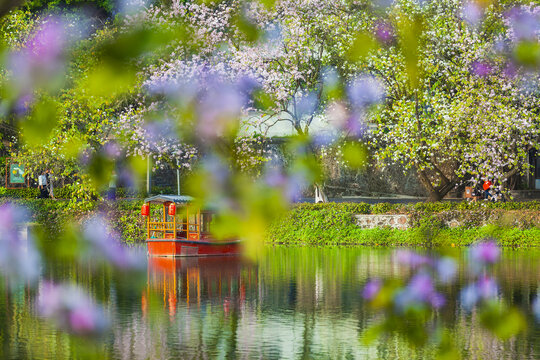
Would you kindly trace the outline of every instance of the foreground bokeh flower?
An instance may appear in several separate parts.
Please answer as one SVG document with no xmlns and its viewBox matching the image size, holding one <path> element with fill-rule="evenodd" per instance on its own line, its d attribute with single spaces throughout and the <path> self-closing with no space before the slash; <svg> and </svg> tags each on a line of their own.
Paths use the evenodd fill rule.
<svg viewBox="0 0 540 360">
<path fill-rule="evenodd" d="M 435 289 L 433 278 L 427 273 L 422 272 L 413 276 L 405 288 L 398 292 L 395 299 L 395 305 L 398 310 L 403 311 L 409 308 L 427 305 L 437 309 L 443 306 L 446 301 L 443 295 L 437 292 Z"/>
<path fill-rule="evenodd" d="M 108 327 L 108 321 L 105 316 L 103 310 L 81 289 L 74 285 L 66 284 L 58 285 L 51 282 L 44 282 L 41 286 L 38 297 L 38 312 L 42 317 L 52 321 L 61 329 L 79 335 L 94 335 L 104 332 Z"/>
<path fill-rule="evenodd" d="M 413 251 L 405 250 L 399 250 L 395 252 L 394 257 L 398 264 L 406 266 L 413 268 L 416 268 L 421 266 L 428 265 L 432 264 L 432 260 L 425 256 L 419 254 Z"/>
<path fill-rule="evenodd" d="M 39 276 L 41 265 L 41 258 L 35 246 L 32 236 L 28 232 L 27 224 L 29 220 L 26 210 L 20 207 L 8 203 L 0 206 L 0 244 L 1 248 L 0 255 L 0 270 L 7 278 L 10 284 L 14 285 L 21 282 L 33 283 Z"/>
<path fill-rule="evenodd" d="M 60 86 L 65 68 L 65 49 L 68 43 L 68 36 L 66 32 L 66 25 L 63 19 L 51 16 L 44 19 L 40 25 L 30 37 L 21 50 L 12 53 L 8 60 L 8 67 L 11 73 L 13 80 L 13 89 L 15 89 L 15 95 L 27 96 L 37 89 L 43 87 L 52 90 Z"/>
<path fill-rule="evenodd" d="M 490 239 L 479 243 L 475 245 L 470 248 L 470 256 L 473 264 L 477 263 L 482 264 L 492 264 L 498 261 L 500 254 L 500 250 L 496 243 L 494 239 Z"/>
<path fill-rule="evenodd" d="M 372 279 L 368 281 L 368 282 L 365 286 L 362 293 L 363 298 L 367 300 L 372 300 L 379 292 L 382 286 L 382 283 L 380 279 Z"/>
<path fill-rule="evenodd" d="M 468 285 L 461 290 L 460 297 L 460 301 L 462 305 L 465 309 L 470 311 L 475 306 L 482 301 L 486 301 L 491 300 L 496 298 L 498 294 L 498 286 L 496 281 L 492 278 L 482 275 L 477 281 L 473 283 Z"/>
<path fill-rule="evenodd" d="M 83 231 L 84 238 L 90 246 L 91 257 L 96 256 L 105 260 L 117 267 L 124 270 L 133 270 L 145 268 L 147 260 L 143 253 L 132 248 L 129 248 L 121 243 L 120 235 L 112 230 L 110 225 L 103 215 L 97 215 L 85 223 Z"/>
</svg>

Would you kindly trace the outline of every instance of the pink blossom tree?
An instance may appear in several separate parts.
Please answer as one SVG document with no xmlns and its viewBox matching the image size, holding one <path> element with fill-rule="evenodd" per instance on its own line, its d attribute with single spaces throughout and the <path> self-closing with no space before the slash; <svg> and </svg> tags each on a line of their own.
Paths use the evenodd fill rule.
<svg viewBox="0 0 540 360">
<path fill-rule="evenodd" d="M 485 12 L 484 27 L 476 23 L 467 23 L 467 11 L 472 11 L 457 1 L 449 0 L 440 2 L 432 2 L 423 6 L 412 5 L 407 9 L 397 6 L 388 14 L 388 21 L 401 31 L 393 43 L 368 59 L 368 67 L 387 84 L 387 98 L 385 106 L 376 118 L 377 128 L 372 141 L 376 157 L 394 161 L 416 170 L 432 201 L 440 200 L 457 185 L 468 179 L 479 181 L 491 177 L 501 186 L 513 175 L 527 169 L 527 155 L 529 148 L 538 146 L 539 127 L 538 120 L 538 96 L 527 85 L 527 73 L 502 52 L 512 34 L 512 27 L 500 27 L 500 31 L 493 32 L 501 11 L 493 7 L 476 11 Z M 409 30 L 399 23 L 409 22 Z"/>
</svg>

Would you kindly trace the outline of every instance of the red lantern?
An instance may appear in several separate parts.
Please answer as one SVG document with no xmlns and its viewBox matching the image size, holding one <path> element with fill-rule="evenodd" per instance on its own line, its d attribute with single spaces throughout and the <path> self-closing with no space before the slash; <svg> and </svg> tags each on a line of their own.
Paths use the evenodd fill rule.
<svg viewBox="0 0 540 360">
<path fill-rule="evenodd" d="M 176 212 L 176 207 L 174 203 L 171 203 L 168 208 L 168 213 L 170 216 L 174 216 Z"/>
<path fill-rule="evenodd" d="M 149 216 L 149 205 L 147 204 L 143 204 L 141 208 L 141 215 L 144 216 Z"/>
</svg>

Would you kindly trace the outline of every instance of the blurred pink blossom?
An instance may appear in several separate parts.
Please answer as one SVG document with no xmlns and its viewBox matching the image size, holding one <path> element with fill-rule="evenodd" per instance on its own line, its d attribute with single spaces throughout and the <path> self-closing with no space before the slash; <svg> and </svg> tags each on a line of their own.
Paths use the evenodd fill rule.
<svg viewBox="0 0 540 360">
<path fill-rule="evenodd" d="M 408 250 L 397 250 L 394 255 L 395 259 L 399 264 L 415 268 L 425 265 L 431 265 L 433 261 L 429 258 L 412 251 Z"/>
<path fill-rule="evenodd" d="M 382 43 L 387 44 L 391 43 L 394 39 L 395 37 L 395 33 L 393 28 L 390 23 L 385 22 L 381 21 L 376 24 L 375 29 L 375 35 L 377 39 L 378 40 Z"/>
<path fill-rule="evenodd" d="M 38 298 L 38 312 L 41 316 L 54 322 L 61 329 L 79 335 L 94 335 L 105 331 L 108 327 L 108 322 L 101 308 L 97 306 L 91 298 L 78 287 L 74 285 L 57 285 L 51 282 L 44 282 L 40 288 Z"/>
<path fill-rule="evenodd" d="M 126 246 L 122 244 L 119 234 L 112 230 L 110 225 L 103 215 L 96 215 L 84 224 L 84 238 L 90 246 L 90 253 L 85 255 L 92 257 L 97 256 L 107 261 L 118 268 L 126 270 L 135 270 L 144 268 L 146 265 L 146 257 L 140 252 Z"/>
<path fill-rule="evenodd" d="M 8 66 L 10 70 L 12 78 L 13 88 L 18 90 L 18 94 L 31 94 L 38 88 L 44 88 L 53 90 L 57 87 L 62 76 L 65 66 L 65 49 L 68 43 L 68 38 L 66 32 L 66 23 L 60 18 L 52 16 L 42 21 L 41 25 L 30 37 L 22 49 L 11 54 L 8 61 Z"/>
<path fill-rule="evenodd" d="M 470 248 L 470 256 L 473 262 L 476 262 L 482 264 L 492 264 L 498 261 L 500 254 L 500 250 L 495 241 L 496 240 L 490 239 L 492 240 L 486 240 L 475 245 Z"/>
<path fill-rule="evenodd" d="M 371 300 L 378 294 L 382 287 L 382 283 L 380 279 L 374 278 L 376 279 L 370 279 L 366 284 L 363 290 L 362 294 L 363 298 L 367 300 Z"/>
<path fill-rule="evenodd" d="M 476 61 L 472 63 L 471 68 L 471 72 L 476 75 L 480 77 L 485 77 L 489 75 L 493 72 L 493 68 L 489 63 L 482 61 Z"/>
<path fill-rule="evenodd" d="M 481 21 L 484 15 L 484 11 L 482 7 L 479 6 L 479 4 L 473 1 L 468 1 L 463 4 L 463 19 L 468 23 L 474 26 L 478 25 Z"/>
<path fill-rule="evenodd" d="M 362 109 L 365 107 L 381 102 L 385 96 L 385 87 L 379 80 L 372 76 L 364 74 L 361 74 L 351 81 L 347 87 L 347 95 L 352 106 L 357 109 Z"/>
<path fill-rule="evenodd" d="M 2 250 L 0 252 L 0 271 L 7 276 L 9 283 L 32 282 L 36 281 L 40 273 L 41 259 L 39 254 L 35 246 L 33 239 L 29 233 L 25 223 L 29 221 L 29 217 L 25 209 L 8 203 L 0 206 L 0 245 Z"/>
</svg>

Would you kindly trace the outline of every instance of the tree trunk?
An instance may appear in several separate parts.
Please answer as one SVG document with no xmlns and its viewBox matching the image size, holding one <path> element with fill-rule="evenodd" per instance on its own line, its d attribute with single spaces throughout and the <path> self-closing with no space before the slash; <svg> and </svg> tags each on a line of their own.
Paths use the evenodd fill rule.
<svg viewBox="0 0 540 360">
<path fill-rule="evenodd" d="M 456 180 L 447 180 L 443 185 L 435 187 L 432 185 L 427 175 L 424 171 L 419 171 L 418 173 L 421 182 L 426 190 L 428 191 L 429 195 L 427 201 L 430 202 L 436 202 L 440 201 L 453 189 L 456 184 Z"/>
<path fill-rule="evenodd" d="M 314 184 L 315 192 L 315 203 L 327 203 L 328 201 L 328 199 L 321 184 L 316 183 Z"/>
</svg>

